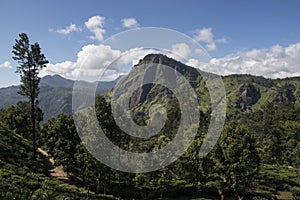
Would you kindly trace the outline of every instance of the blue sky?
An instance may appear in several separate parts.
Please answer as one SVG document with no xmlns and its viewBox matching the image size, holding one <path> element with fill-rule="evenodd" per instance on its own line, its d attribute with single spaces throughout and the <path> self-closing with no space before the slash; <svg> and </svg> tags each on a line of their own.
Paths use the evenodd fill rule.
<svg viewBox="0 0 300 200">
<path fill-rule="evenodd" d="M 19 75 L 14 73 L 17 64 L 11 59 L 12 55 L 11 50 L 19 33 L 24 32 L 29 35 L 31 42 L 38 42 L 50 63 L 47 70 L 42 75 L 57 73 L 68 78 L 73 78 L 79 58 L 78 53 L 83 56 L 92 50 L 99 53 L 106 51 L 105 55 L 109 55 L 111 59 L 118 55 L 117 49 L 109 49 L 108 45 L 100 46 L 103 41 L 113 35 L 132 28 L 153 27 L 161 27 L 175 30 L 185 34 L 197 40 L 208 52 L 212 58 L 209 65 L 218 65 L 222 74 L 241 73 L 249 73 L 274 78 L 292 76 L 300 76 L 300 14 L 300 1 L 265 0 L 261 1 L 201 0 L 172 1 L 168 0 L 163 1 L 159 0 L 143 1 L 139 0 L 121 1 L 103 1 L 99 0 L 89 1 L 30 0 L 26 1 L 2 0 L 0 4 L 0 24 L 1 28 L 0 47 L 0 87 L 19 83 Z M 198 65 L 197 59 L 190 59 L 188 63 L 192 65 Z M 110 61 L 107 56 L 104 61 Z"/>
</svg>

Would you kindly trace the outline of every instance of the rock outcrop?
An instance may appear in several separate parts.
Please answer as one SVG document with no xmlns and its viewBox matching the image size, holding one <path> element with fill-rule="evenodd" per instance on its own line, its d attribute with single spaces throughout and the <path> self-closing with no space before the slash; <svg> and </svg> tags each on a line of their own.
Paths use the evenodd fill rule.
<svg viewBox="0 0 300 200">
<path fill-rule="evenodd" d="M 252 84 L 245 84 L 247 85 L 242 85 L 239 89 L 237 93 L 238 99 L 236 102 L 235 107 L 241 109 L 242 111 L 246 111 L 247 109 L 251 109 L 251 106 L 255 104 L 260 98 L 261 97 L 260 90 L 257 88 Z"/>
<path fill-rule="evenodd" d="M 272 101 L 275 103 L 281 103 L 285 102 L 294 103 L 296 99 L 293 93 L 294 93 L 294 88 L 290 86 L 291 87 L 285 87 L 279 90 L 274 100 Z"/>
</svg>

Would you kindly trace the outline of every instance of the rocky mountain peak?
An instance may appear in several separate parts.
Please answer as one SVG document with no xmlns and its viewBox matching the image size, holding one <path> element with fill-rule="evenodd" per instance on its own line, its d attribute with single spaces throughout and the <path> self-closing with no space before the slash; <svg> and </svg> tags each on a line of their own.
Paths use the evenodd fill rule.
<svg viewBox="0 0 300 200">
<path fill-rule="evenodd" d="M 178 61 L 174 60 L 174 59 L 162 54 L 149 54 L 144 57 L 144 58 L 139 61 L 138 65 L 152 63 L 154 63 L 168 65 L 171 63 L 175 64 L 173 65 L 178 65 L 183 64 Z"/>
<path fill-rule="evenodd" d="M 156 79 L 160 79 L 160 77 L 163 77 L 163 69 L 164 67 L 153 70 L 155 68 L 154 64 L 165 65 L 175 70 L 171 72 L 176 74 L 179 73 L 185 77 L 190 83 L 191 87 L 196 87 L 199 83 L 200 79 L 201 79 L 199 71 L 195 68 L 186 65 L 174 59 L 162 54 L 147 54 L 144 58 L 140 60 L 138 64 L 133 67 L 137 67 L 136 68 L 140 67 L 145 70 L 146 70 L 145 77 L 155 80 Z M 131 98 L 130 103 L 130 108 L 137 106 L 137 105 L 146 101 L 150 101 L 154 98 L 158 96 L 162 98 L 165 96 L 170 96 L 172 93 L 167 88 L 153 84 L 148 84 L 142 86 L 135 91 Z M 136 77 L 140 75 L 136 74 L 132 74 L 130 73 L 127 78 L 129 82 L 135 80 L 128 77 Z M 132 83 L 128 83 L 129 86 Z M 175 81 L 173 80 L 167 80 L 170 81 Z M 172 77 L 174 76 L 169 76 Z"/>
<path fill-rule="evenodd" d="M 139 62 L 135 67 L 146 64 L 160 64 L 165 65 L 174 69 L 178 72 L 182 74 L 184 76 L 190 77 L 191 79 L 195 78 L 199 75 L 199 71 L 193 67 L 188 66 L 174 59 L 162 54 L 149 54 L 139 61 Z"/>
</svg>

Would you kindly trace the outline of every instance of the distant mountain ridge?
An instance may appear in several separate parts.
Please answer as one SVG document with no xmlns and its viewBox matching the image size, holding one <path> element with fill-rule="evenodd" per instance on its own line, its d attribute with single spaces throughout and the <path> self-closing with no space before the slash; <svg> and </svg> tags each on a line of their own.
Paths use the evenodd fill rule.
<svg viewBox="0 0 300 200">
<path fill-rule="evenodd" d="M 51 76 L 49 75 L 44 77 L 43 77 L 40 82 L 40 87 L 47 86 L 60 87 L 64 86 L 65 87 L 73 87 L 74 81 L 69 79 L 67 79 L 59 75 L 55 75 Z"/>
<path fill-rule="evenodd" d="M 44 121 L 48 120 L 52 117 L 54 117 L 63 112 L 66 113 L 72 113 L 72 96 L 73 86 L 75 81 L 68 79 L 58 75 L 49 76 L 49 75 L 42 78 L 40 82 L 40 94 L 38 99 L 39 103 L 39 107 L 43 110 L 44 116 Z M 0 109 L 4 109 L 12 105 L 14 105 L 19 101 L 27 101 L 27 98 L 18 94 L 19 86 L 12 86 L 4 88 L 0 88 L 0 96 L 2 97 L 0 100 Z M 118 80 L 118 79 L 112 81 L 103 81 L 98 82 L 98 85 L 96 93 L 100 94 L 111 90 Z M 83 82 L 88 85 L 94 83 Z"/>
</svg>

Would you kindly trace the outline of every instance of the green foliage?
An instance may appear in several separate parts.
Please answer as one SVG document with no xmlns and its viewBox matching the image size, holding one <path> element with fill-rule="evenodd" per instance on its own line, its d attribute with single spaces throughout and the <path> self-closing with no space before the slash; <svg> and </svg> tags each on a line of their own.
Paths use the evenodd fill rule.
<svg viewBox="0 0 300 200">
<path fill-rule="evenodd" d="M 172 195 L 178 195 L 183 191 L 188 191 L 190 187 L 194 191 L 200 191 L 207 194 L 218 194 L 222 197 L 234 195 L 247 198 L 255 196 L 262 199 L 272 199 L 278 189 L 292 191 L 292 187 L 297 186 L 290 176 L 282 177 L 278 174 L 274 175 L 274 169 L 266 171 L 264 167 L 263 177 L 259 172 L 261 163 L 279 163 L 286 158 L 279 157 L 288 149 L 293 153 L 290 157 L 292 162 L 296 159 L 297 147 L 299 140 L 297 133 L 299 125 L 293 120 L 297 120 L 299 110 L 296 105 L 284 104 L 277 105 L 269 104 L 262 110 L 241 114 L 237 122 L 227 122 L 219 142 L 213 152 L 203 159 L 199 159 L 198 152 L 202 143 L 202 138 L 208 129 L 209 115 L 202 113 L 202 125 L 192 145 L 183 156 L 171 165 L 161 170 L 144 174 L 129 174 L 115 171 L 108 168 L 91 157 L 82 145 L 76 134 L 71 116 L 63 114 L 45 124 L 42 132 L 49 135 L 43 137 L 49 152 L 61 152 L 53 154 L 54 158 L 59 160 L 68 157 L 70 150 L 73 155 L 73 162 L 63 164 L 69 169 L 73 167 L 72 175 L 81 177 L 89 188 L 98 193 L 111 193 L 120 197 L 154 198 Z M 103 130 L 113 143 L 127 150 L 144 151 L 145 149 L 149 151 L 158 149 L 167 144 L 173 137 L 172 125 L 164 130 L 170 135 L 160 134 L 156 137 L 144 141 L 140 147 L 140 140 L 130 138 L 118 128 L 112 116 L 109 99 L 107 96 L 98 96 L 96 100 L 96 110 L 97 116 Z M 149 107 L 148 102 L 140 106 L 145 106 L 142 110 L 139 106 L 134 109 L 132 116 L 136 116 L 134 112 L 145 112 Z M 275 148 L 271 144 L 277 136 L 280 146 L 277 153 L 274 149 L 270 152 L 268 148 Z M 279 186 L 279 182 L 285 184 L 280 187 L 268 184 L 273 181 Z M 254 192 L 255 188 L 260 188 L 260 192 Z M 175 108 L 170 107 L 170 112 L 174 112 Z M 163 100 L 168 108 L 168 101 Z M 64 139 L 69 141 L 61 143 Z M 68 146 L 73 146 L 71 150 Z M 67 146 L 67 148 L 60 147 Z"/>
<path fill-rule="evenodd" d="M 299 200 L 300 198 L 300 187 L 294 187 L 292 188 L 293 200 Z"/>
<path fill-rule="evenodd" d="M 172 66 L 185 75 L 195 89 L 198 96 L 201 122 L 196 136 L 192 144 L 180 158 L 170 165 L 160 170 L 142 174 L 130 174 L 111 169 L 93 158 L 82 143 L 87 140 L 97 147 L 98 141 L 96 141 L 93 134 L 81 135 L 82 142 L 77 133 L 72 116 L 68 114 L 60 114 L 43 125 L 39 142 L 55 161 L 56 165 L 62 165 L 71 179 L 77 181 L 86 189 L 81 191 L 77 188 L 63 183 L 49 176 L 40 156 L 36 162 L 29 159 L 32 155 L 30 148 L 32 141 L 27 133 L 31 131 L 31 123 L 30 104 L 21 102 L 0 112 L 0 199 L 86 199 L 107 198 L 106 194 L 112 194 L 121 198 L 152 199 L 173 198 L 206 199 L 205 195 L 220 196 L 221 198 L 272 199 L 282 191 L 292 195 L 294 199 L 299 198 L 300 137 L 300 112 L 299 99 L 300 89 L 299 78 L 279 80 L 273 80 L 247 75 L 238 76 L 234 75 L 223 78 L 229 102 L 227 121 L 219 141 L 212 152 L 204 158 L 199 159 L 199 151 L 208 128 L 211 112 L 209 103 L 210 99 L 204 80 L 193 70 L 171 59 Z M 141 89 L 141 96 L 133 96 L 130 115 L 137 124 L 144 126 L 150 122 L 149 111 L 150 107 L 155 104 L 160 104 L 164 106 L 167 112 L 168 120 L 159 134 L 148 139 L 144 139 L 132 137 L 122 131 L 117 125 L 111 111 L 110 98 L 110 93 L 96 97 L 95 107 L 97 118 L 106 136 L 116 145 L 125 150 L 135 152 L 148 152 L 155 151 L 169 144 L 176 134 L 181 118 L 181 114 L 178 101 L 171 91 L 160 85 L 153 84 Z M 61 97 L 63 92 L 56 87 L 52 92 L 57 93 L 57 97 L 50 92 L 45 95 L 44 101 L 51 97 L 56 98 Z M 85 123 L 90 123 L 91 119 L 87 118 L 82 120 L 81 128 L 88 133 L 94 133 L 94 130 L 89 130 Z M 246 104 L 246 109 L 241 109 L 235 106 L 237 102 Z M 254 102 L 251 96 L 251 91 L 256 94 L 260 93 Z M 156 56 L 150 55 L 141 63 L 150 61 Z M 23 34 L 21 38 L 24 44 L 30 43 Z M 69 102 L 68 94 L 64 93 L 63 101 Z M 165 57 L 160 56 L 158 60 L 168 62 Z M 34 114 L 42 116 L 40 110 L 36 109 Z M 32 46 L 24 45 L 29 51 Z M 144 93 L 142 89 L 147 89 L 149 93 Z M 63 107 L 67 107 L 67 102 Z"/>
<path fill-rule="evenodd" d="M 19 101 L 15 106 L 11 106 L 9 107 L 5 110 L 0 111 L 0 121 L 6 125 L 9 129 L 14 130 L 25 138 L 30 140 L 32 139 L 31 134 L 30 135 L 32 129 L 31 122 L 30 110 L 30 106 L 29 102 L 25 102 Z M 35 111 L 36 119 L 36 127 L 39 129 L 38 123 L 42 121 L 43 119 L 43 114 L 40 108 L 36 107 Z"/>
<path fill-rule="evenodd" d="M 75 177 L 81 177 L 87 188 L 91 188 L 97 193 L 101 192 L 106 193 L 107 181 L 109 178 L 109 174 L 106 174 L 108 168 L 102 164 L 92 157 L 87 151 L 83 145 L 77 133 L 74 121 L 71 115 L 61 113 L 56 119 L 54 118 L 50 119 L 43 127 L 42 132 L 41 130 L 44 145 L 46 149 L 50 154 L 56 161 L 56 165 L 63 165 L 65 170 L 71 175 Z"/>
<path fill-rule="evenodd" d="M 0 199 L 22 199 L 26 200 L 33 199 L 45 199 L 49 200 L 76 199 L 113 199 L 105 196 L 101 196 L 90 193 L 88 195 L 86 190 L 81 191 L 76 187 L 63 183 L 55 178 L 49 177 L 43 158 L 39 155 L 36 162 L 29 159 L 31 153 L 30 149 L 31 149 L 32 142 L 24 138 L 14 131 L 10 130 L 7 126 L 0 123 Z"/>
<path fill-rule="evenodd" d="M 30 103 L 30 117 L 32 126 L 33 154 L 33 159 L 36 160 L 36 119 L 37 117 L 35 112 L 37 104 L 37 100 L 39 93 L 39 85 L 40 79 L 38 76 L 40 70 L 45 67 L 48 62 L 45 57 L 41 52 L 41 49 L 38 43 L 32 44 L 29 43 L 29 37 L 24 33 L 19 34 L 20 39 L 15 41 L 15 46 L 14 44 L 12 53 L 14 54 L 13 59 L 18 62 L 20 66 L 17 67 L 16 72 L 20 74 L 21 80 L 22 85 L 20 87 L 19 94 L 23 95 L 27 97 Z"/>
<path fill-rule="evenodd" d="M 39 83 L 40 79 L 38 76 L 39 70 L 45 67 L 48 62 L 45 57 L 41 52 L 41 49 L 38 43 L 32 44 L 29 43 L 29 37 L 24 33 L 19 34 L 20 39 L 15 41 L 16 42 L 13 48 L 13 55 L 14 53 L 13 59 L 17 61 L 21 65 L 17 67 L 16 72 L 20 74 L 21 78 L 22 86 L 21 84 L 19 93 L 29 98 L 30 101 L 34 101 L 38 97 L 39 91 Z"/>
<path fill-rule="evenodd" d="M 221 188 L 225 188 L 232 189 L 235 194 L 240 195 L 247 188 L 249 188 L 255 179 L 258 172 L 259 168 L 260 159 L 257 151 L 255 147 L 255 141 L 252 137 L 247 129 L 243 126 L 239 126 L 233 123 L 230 123 L 225 126 L 220 140 L 212 153 L 212 158 L 214 163 L 212 173 L 218 173 L 219 179 L 223 181 L 216 185 Z"/>
<path fill-rule="evenodd" d="M 73 186 L 70 186 L 56 179 L 47 177 L 43 174 L 29 173 L 22 175 L 12 171 L 4 170 L 0 170 L 0 199 L 26 199 L 24 200 L 35 199 L 40 200 L 44 199 L 51 200 L 74 199 L 78 200 L 85 199 L 109 199 L 107 198 L 98 196 L 94 194 L 87 194 L 82 192 L 77 188 Z"/>
<path fill-rule="evenodd" d="M 286 166 L 278 166 L 266 164 L 261 165 L 261 170 L 259 174 L 259 179 L 261 183 L 258 187 L 260 189 L 266 190 L 270 191 L 274 193 L 277 191 L 292 191 L 294 187 L 300 187 L 300 172 L 299 168 L 294 168 Z"/>
<path fill-rule="evenodd" d="M 74 122 L 71 115 L 61 113 L 57 119 L 52 118 L 45 124 L 42 130 L 42 135 L 43 143 L 47 145 L 47 149 L 49 153 L 50 151 L 50 156 L 54 157 L 57 165 L 63 165 L 67 171 L 72 171 L 73 162 L 75 161 L 76 146 L 80 143 L 80 139 L 76 131 L 76 126 L 75 128 Z"/>
<path fill-rule="evenodd" d="M 239 123 L 247 126 L 251 134 L 256 140 L 256 145 L 258 149 L 261 159 L 263 163 L 282 165 L 289 165 L 299 167 L 299 147 L 300 135 L 299 137 L 300 129 L 299 119 L 300 113 L 300 107 L 298 104 L 290 103 L 274 104 L 269 103 L 262 108 L 264 109 L 249 113 L 244 114 L 239 118 Z"/>
</svg>

